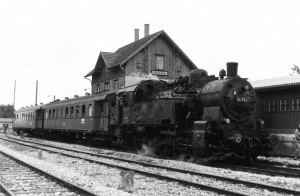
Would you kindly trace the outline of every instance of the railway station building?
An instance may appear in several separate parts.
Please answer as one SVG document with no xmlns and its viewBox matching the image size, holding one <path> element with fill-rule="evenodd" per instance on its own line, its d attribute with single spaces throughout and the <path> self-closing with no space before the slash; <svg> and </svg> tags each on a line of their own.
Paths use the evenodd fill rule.
<svg viewBox="0 0 300 196">
<path fill-rule="evenodd" d="M 297 128 L 297 124 L 300 120 L 300 74 L 299 74 L 282 77 L 252 81 L 251 83 L 255 89 L 258 99 L 257 106 L 257 110 L 258 118 L 264 119 L 266 127 L 275 131 L 278 130 L 279 132 L 283 131 L 287 133 L 292 133 Z"/>
<path fill-rule="evenodd" d="M 3 131 L 5 126 L 7 126 L 8 129 L 12 129 L 13 128 L 13 124 L 14 122 L 13 118 L 0 118 L 0 130 Z"/>
<path fill-rule="evenodd" d="M 274 78 L 261 80 L 253 81 L 251 83 L 255 89 L 258 100 L 257 103 L 257 117 L 263 119 L 265 122 L 265 127 L 264 131 L 268 132 L 270 136 L 271 135 L 275 135 L 278 139 L 278 144 L 274 148 L 274 150 L 270 153 L 274 155 L 287 156 L 296 156 L 296 150 L 295 137 L 294 133 L 298 123 L 300 120 L 300 74 L 295 75 L 291 75 L 283 77 Z"/>
<path fill-rule="evenodd" d="M 190 71 L 197 68 L 196 66 L 171 38 L 163 30 L 149 35 L 149 24 L 145 24 L 144 37 L 140 39 L 139 36 L 139 29 L 135 29 L 134 34 L 134 42 L 121 47 L 114 52 L 105 52 L 101 51 L 99 55 L 95 66 L 92 71 L 85 75 L 85 78 L 91 77 L 92 94 L 101 93 L 105 91 L 117 90 L 121 87 L 125 86 L 129 86 L 144 78 L 151 78 L 164 79 L 166 80 L 188 75 Z"/>
</svg>

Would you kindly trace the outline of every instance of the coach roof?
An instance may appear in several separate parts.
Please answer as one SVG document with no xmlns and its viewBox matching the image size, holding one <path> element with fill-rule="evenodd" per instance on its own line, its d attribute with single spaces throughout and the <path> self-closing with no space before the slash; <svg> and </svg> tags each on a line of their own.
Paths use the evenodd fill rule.
<svg viewBox="0 0 300 196">
<path fill-rule="evenodd" d="M 39 105 L 35 106 L 32 106 L 28 107 L 30 106 L 24 107 L 23 107 L 20 109 L 16 110 L 16 113 L 26 112 L 30 112 L 41 109 L 43 106 L 44 105 Z"/>
<path fill-rule="evenodd" d="M 106 91 L 98 94 L 82 96 L 80 97 L 68 99 L 60 101 L 55 101 L 44 105 L 43 108 L 44 109 L 46 109 L 55 107 L 59 107 L 69 105 L 82 104 L 80 103 L 91 102 L 96 101 L 105 100 L 107 96 L 111 94 L 115 94 L 117 92 L 115 91 Z"/>
</svg>

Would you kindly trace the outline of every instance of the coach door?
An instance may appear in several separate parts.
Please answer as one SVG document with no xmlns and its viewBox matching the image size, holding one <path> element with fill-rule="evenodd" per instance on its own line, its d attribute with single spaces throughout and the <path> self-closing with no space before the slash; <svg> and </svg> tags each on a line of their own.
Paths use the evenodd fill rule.
<svg viewBox="0 0 300 196">
<path fill-rule="evenodd" d="M 108 101 L 104 101 L 103 103 L 102 101 L 102 106 L 100 110 L 101 114 L 100 115 L 100 131 L 108 131 L 109 114 L 109 103 Z"/>
<path fill-rule="evenodd" d="M 41 129 L 45 128 L 44 127 L 44 114 L 45 110 L 43 109 L 41 110 L 37 110 L 36 113 L 36 118 L 35 116 L 36 120 L 36 128 Z"/>
</svg>

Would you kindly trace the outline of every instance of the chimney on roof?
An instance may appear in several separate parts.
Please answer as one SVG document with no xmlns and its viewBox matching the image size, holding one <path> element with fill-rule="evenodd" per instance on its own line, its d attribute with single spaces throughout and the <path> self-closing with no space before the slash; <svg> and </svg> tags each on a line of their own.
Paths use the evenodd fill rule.
<svg viewBox="0 0 300 196">
<path fill-rule="evenodd" d="M 150 36 L 149 35 L 149 29 L 150 25 L 148 24 L 144 24 L 144 37 Z"/>
<path fill-rule="evenodd" d="M 139 39 L 139 29 L 135 29 L 135 40 L 133 41 L 138 41 Z"/>
</svg>

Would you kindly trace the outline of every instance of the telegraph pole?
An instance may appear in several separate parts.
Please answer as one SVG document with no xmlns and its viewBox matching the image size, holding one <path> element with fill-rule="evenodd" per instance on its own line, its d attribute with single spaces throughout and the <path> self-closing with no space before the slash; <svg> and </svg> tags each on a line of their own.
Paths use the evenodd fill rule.
<svg viewBox="0 0 300 196">
<path fill-rule="evenodd" d="M 15 100 L 16 86 L 16 81 L 15 79 L 14 86 L 14 92 L 13 105 L 13 109 L 15 106 Z"/>
<path fill-rule="evenodd" d="M 35 106 L 37 106 L 37 102 L 38 92 L 38 79 L 36 82 L 36 93 Z"/>
</svg>

